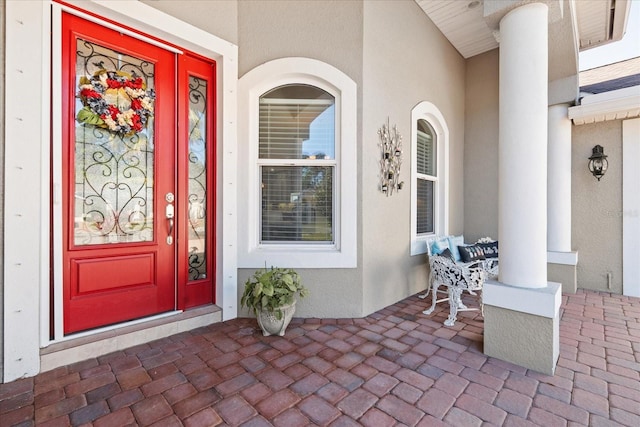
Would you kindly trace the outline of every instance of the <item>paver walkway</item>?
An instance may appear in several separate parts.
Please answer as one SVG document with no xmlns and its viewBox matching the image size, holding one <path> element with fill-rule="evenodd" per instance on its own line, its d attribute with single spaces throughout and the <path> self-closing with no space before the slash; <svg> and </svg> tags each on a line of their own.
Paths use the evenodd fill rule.
<svg viewBox="0 0 640 427">
<path fill-rule="evenodd" d="M 461 312 L 454 328 L 441 325 L 447 314 L 446 304 L 429 317 L 421 313 L 428 303 L 413 296 L 362 319 L 295 319 L 284 337 L 262 337 L 254 319 L 235 319 L 50 371 L 31 378 L 0 385 L 0 425 L 99 426 L 151 425 L 156 426 L 304 426 L 308 425 L 425 426 L 537 425 L 548 426 L 640 426 L 640 299 L 583 290 L 574 295 L 563 295 L 561 330 L 561 354 L 555 377 L 544 375 L 482 355 L 483 322 L 476 312 Z"/>
</svg>

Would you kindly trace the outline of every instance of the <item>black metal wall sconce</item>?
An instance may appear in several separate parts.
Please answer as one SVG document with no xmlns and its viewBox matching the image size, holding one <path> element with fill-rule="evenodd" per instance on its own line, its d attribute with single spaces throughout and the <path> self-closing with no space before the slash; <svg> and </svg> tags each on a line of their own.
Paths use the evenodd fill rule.
<svg viewBox="0 0 640 427">
<path fill-rule="evenodd" d="M 592 154 L 589 158 L 589 164 L 588 164 L 590 172 L 599 180 L 605 175 L 608 167 L 607 155 L 604 154 L 604 148 L 600 145 L 595 145 L 592 150 Z"/>
<path fill-rule="evenodd" d="M 402 162 L 402 138 L 395 125 L 391 128 L 389 125 L 389 119 L 387 119 L 387 123 L 383 125 L 381 129 L 377 130 L 380 139 L 379 144 L 381 151 L 380 167 L 381 171 L 380 178 L 380 191 L 389 196 L 393 194 L 394 190 L 398 191 L 402 189 L 404 182 L 399 180 L 400 170 Z"/>
</svg>

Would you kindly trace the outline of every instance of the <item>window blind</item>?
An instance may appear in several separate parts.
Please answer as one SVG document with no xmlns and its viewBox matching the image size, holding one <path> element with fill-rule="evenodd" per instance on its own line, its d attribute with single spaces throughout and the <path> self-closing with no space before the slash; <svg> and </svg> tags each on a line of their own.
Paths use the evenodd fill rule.
<svg viewBox="0 0 640 427">
<path fill-rule="evenodd" d="M 434 143 L 432 134 L 423 132 L 418 128 L 417 135 L 417 172 L 424 175 L 437 176 L 436 157 L 436 144 Z"/>
<path fill-rule="evenodd" d="M 434 233 L 434 181 L 418 178 L 417 181 L 417 208 L 416 212 L 417 214 L 417 234 Z"/>
<path fill-rule="evenodd" d="M 335 130 L 333 100 L 315 99 L 283 99 L 261 98 L 259 112 L 259 159 L 293 159 L 334 158 L 334 134 Z"/>
<path fill-rule="evenodd" d="M 261 190 L 262 216 L 261 223 L 262 234 L 261 238 L 262 242 L 307 242 L 311 241 L 333 243 L 333 186 L 334 166 L 261 166 L 262 183 Z"/>
</svg>

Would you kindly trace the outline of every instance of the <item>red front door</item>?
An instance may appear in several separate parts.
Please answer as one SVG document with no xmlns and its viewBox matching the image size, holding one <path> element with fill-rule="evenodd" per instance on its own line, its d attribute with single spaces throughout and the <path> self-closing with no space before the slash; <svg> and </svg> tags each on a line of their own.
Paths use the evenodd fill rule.
<svg viewBox="0 0 640 427">
<path fill-rule="evenodd" d="M 181 59 L 184 69 L 179 69 L 175 53 L 64 12 L 62 25 L 63 161 L 63 237 L 64 333 L 70 333 L 148 316 L 181 308 L 213 302 L 213 218 L 206 213 L 213 212 L 213 140 L 211 107 L 200 113 L 194 111 L 196 103 L 184 96 L 192 81 L 208 83 L 204 105 L 212 103 L 214 63 L 208 63 L 209 73 L 196 77 L 188 72 L 188 63 Z M 190 116 L 196 117 L 197 126 L 189 126 Z M 199 135 L 198 141 L 188 135 L 189 131 Z"/>
</svg>

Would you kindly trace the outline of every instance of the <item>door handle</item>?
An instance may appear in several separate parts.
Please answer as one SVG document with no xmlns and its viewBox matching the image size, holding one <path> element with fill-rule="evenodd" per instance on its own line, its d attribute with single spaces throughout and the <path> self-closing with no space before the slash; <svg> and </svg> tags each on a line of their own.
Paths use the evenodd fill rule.
<svg viewBox="0 0 640 427">
<path fill-rule="evenodd" d="M 169 246 L 173 243 L 173 239 L 174 217 L 174 205 L 172 204 L 167 204 L 166 207 L 165 213 L 168 221 L 168 233 L 166 241 Z"/>
</svg>

